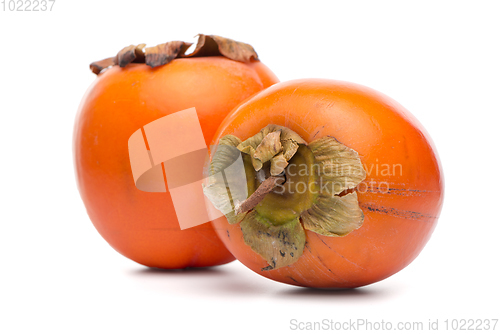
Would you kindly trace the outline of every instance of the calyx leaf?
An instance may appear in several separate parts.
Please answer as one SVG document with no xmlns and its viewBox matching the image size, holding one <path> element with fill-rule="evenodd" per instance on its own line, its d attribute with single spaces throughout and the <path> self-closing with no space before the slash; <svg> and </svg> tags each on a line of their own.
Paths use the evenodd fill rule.
<svg viewBox="0 0 500 334">
<path fill-rule="evenodd" d="M 359 183 L 365 179 L 366 173 L 357 152 L 340 143 L 332 137 L 324 137 L 310 143 L 309 147 L 313 153 L 318 166 L 319 181 L 321 185 L 321 189 L 333 195 L 337 195 L 345 190 L 355 188 Z"/>
<path fill-rule="evenodd" d="M 146 56 L 145 63 L 151 67 L 155 67 L 167 64 L 180 55 L 181 55 L 193 44 L 180 41 L 173 41 L 161 44 L 152 47 L 146 48 L 145 52 Z"/>
<path fill-rule="evenodd" d="M 287 266 L 295 262 L 302 255 L 305 244 L 306 238 L 305 232 L 300 223 L 298 218 L 282 225 L 275 226 L 265 220 L 255 211 L 250 211 L 240 223 L 245 243 L 251 247 L 255 252 L 259 254 L 268 262 L 269 266 L 261 269 L 268 270 L 276 269 Z"/>
<path fill-rule="evenodd" d="M 97 61 L 96 61 L 90 64 L 89 66 L 92 72 L 97 75 L 106 69 L 110 67 L 115 65 L 115 57 L 112 57 Z"/>
<path fill-rule="evenodd" d="M 253 59 L 258 61 L 258 56 L 257 54 L 251 45 L 241 42 L 234 41 L 234 40 L 215 35 L 208 35 L 198 34 L 198 41 L 194 51 L 190 54 L 181 56 L 186 57 L 193 57 L 214 56 L 221 55 L 230 59 L 242 62 L 249 62 Z"/>
<path fill-rule="evenodd" d="M 265 136 L 262 141 L 255 150 L 254 157 L 264 163 L 272 159 L 277 154 L 282 151 L 282 146 L 280 141 L 280 137 L 281 131 L 278 130 L 270 133 Z"/>
<path fill-rule="evenodd" d="M 241 221 L 246 214 L 246 211 L 239 214 L 235 214 L 235 206 L 238 199 L 242 200 L 248 197 L 245 170 L 242 163 L 240 167 L 235 163 L 241 156 L 241 152 L 235 148 L 241 142 L 236 136 L 225 136 L 220 142 L 212 160 L 208 168 L 208 177 L 203 187 L 204 194 L 218 210 L 222 212 L 226 217 L 229 223 L 233 224 Z"/>
<path fill-rule="evenodd" d="M 255 170 L 259 171 L 267 161 L 271 161 L 271 166 L 270 174 L 275 176 L 280 174 L 288 164 L 288 162 L 297 151 L 299 144 L 306 144 L 306 142 L 295 132 L 285 127 L 271 124 L 262 129 L 259 133 L 240 143 L 237 148 L 242 152 L 250 155 Z"/>
<path fill-rule="evenodd" d="M 145 56 L 143 50 L 146 44 L 141 44 L 137 45 L 131 45 L 122 49 L 122 50 L 118 52 L 117 56 L 115 58 L 115 63 L 119 65 L 120 67 L 124 67 L 132 62 L 144 62 Z"/>
<path fill-rule="evenodd" d="M 287 166 L 288 164 L 287 160 L 282 152 L 279 153 L 279 154 L 272 158 L 270 168 L 270 174 L 273 176 L 280 175 L 284 170 Z"/>
<path fill-rule="evenodd" d="M 300 215 L 305 229 L 309 230 L 322 235 L 329 236 L 343 236 L 360 227 L 363 221 L 364 217 L 363 213 L 358 204 L 357 194 L 354 192 L 341 197 L 328 194 L 321 194 L 311 208 Z"/>
</svg>

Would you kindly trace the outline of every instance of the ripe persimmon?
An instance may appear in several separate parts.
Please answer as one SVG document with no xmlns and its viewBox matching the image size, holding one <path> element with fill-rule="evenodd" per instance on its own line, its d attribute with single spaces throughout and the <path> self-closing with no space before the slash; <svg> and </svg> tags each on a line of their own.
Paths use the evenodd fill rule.
<svg viewBox="0 0 500 334">
<path fill-rule="evenodd" d="M 140 191 L 134 183 L 129 159 L 128 142 L 130 136 L 145 125 L 164 116 L 189 108 L 196 108 L 207 146 L 223 119 L 238 103 L 278 81 L 276 77 L 258 58 L 252 47 L 246 44 L 215 36 L 200 35 L 195 51 L 189 55 L 185 53 L 190 44 L 182 42 L 171 42 L 143 50 L 144 45 L 126 47 L 115 57 L 92 63 L 91 68 L 98 76 L 84 97 L 79 108 L 74 130 L 74 158 L 78 187 L 89 216 L 96 229 L 115 250 L 130 259 L 146 266 L 171 269 L 220 265 L 235 260 L 217 236 L 209 223 L 184 230 L 180 229 L 169 192 L 163 193 L 152 193 Z"/>
<path fill-rule="evenodd" d="M 253 271 L 270 279 L 294 285 L 323 288 L 353 288 L 377 282 L 394 274 L 409 264 L 421 251 L 435 228 L 443 201 L 443 178 L 439 159 L 431 139 L 420 123 L 402 106 L 387 96 L 366 87 L 346 82 L 318 79 L 303 79 L 277 84 L 257 94 L 237 107 L 222 123 L 212 142 L 218 148 L 211 151 L 211 162 L 204 191 L 215 207 L 226 214 L 212 222 L 220 238 L 235 257 Z M 214 177 L 241 156 L 244 164 L 243 184 L 237 173 L 226 173 L 224 187 Z M 242 202 L 233 191 L 236 185 L 247 189 Z M 233 192 L 225 199 L 227 190 Z"/>
</svg>

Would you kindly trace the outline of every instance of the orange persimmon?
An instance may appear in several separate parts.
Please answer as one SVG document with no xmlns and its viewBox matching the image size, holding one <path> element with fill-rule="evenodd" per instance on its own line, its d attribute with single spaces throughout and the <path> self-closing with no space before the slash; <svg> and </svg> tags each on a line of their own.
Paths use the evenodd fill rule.
<svg viewBox="0 0 500 334">
<path fill-rule="evenodd" d="M 235 148 L 245 157 L 248 192 L 248 196 L 272 174 L 285 179 L 282 187 L 295 180 L 303 180 L 305 194 L 298 195 L 299 188 L 284 194 L 274 190 L 266 195 L 251 211 L 243 212 L 237 201 L 231 201 L 233 212 L 211 222 L 221 239 L 233 255 L 246 266 L 257 273 L 273 280 L 294 285 L 323 288 L 352 288 L 374 283 L 390 276 L 402 269 L 415 259 L 429 239 L 436 225 L 443 201 L 443 178 L 439 159 L 431 139 L 420 123 L 402 106 L 387 96 L 364 86 L 345 82 L 320 79 L 304 79 L 277 84 L 257 94 L 237 107 L 222 123 L 211 144 Z M 342 186 L 318 196 L 316 189 L 322 186 L 316 181 L 322 176 L 340 181 Z M 313 167 L 314 174 L 297 179 L 290 166 L 300 161 Z M 205 193 L 216 197 L 218 193 L 210 193 L 212 184 Z M 217 152 L 211 151 L 212 163 L 217 157 Z M 290 140 L 296 147 L 290 151 Z M 317 203 L 323 195 L 325 203 Z"/>
<path fill-rule="evenodd" d="M 128 144 L 129 137 L 137 130 L 149 123 L 164 116 L 195 106 L 207 145 L 223 119 L 238 103 L 278 81 L 275 75 L 259 60 L 250 46 L 215 36 L 200 35 L 196 50 L 190 55 L 184 55 L 189 43 L 171 42 L 143 51 L 144 45 L 125 48 L 115 57 L 91 64 L 91 68 L 98 76 L 84 97 L 79 108 L 74 129 L 74 158 L 78 187 L 90 219 L 101 236 L 117 251 L 130 259 L 146 266 L 172 269 L 220 265 L 235 260 L 217 236 L 209 223 L 184 230 L 180 229 L 169 191 L 162 193 L 149 193 L 138 190 L 134 182 L 129 159 Z M 241 46 L 244 50 L 242 54 L 231 55 L 223 48 L 229 44 L 233 52 Z"/>
</svg>

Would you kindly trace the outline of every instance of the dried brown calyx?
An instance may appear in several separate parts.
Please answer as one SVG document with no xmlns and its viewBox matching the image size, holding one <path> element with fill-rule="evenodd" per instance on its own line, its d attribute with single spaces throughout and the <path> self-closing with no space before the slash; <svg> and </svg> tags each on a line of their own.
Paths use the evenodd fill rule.
<svg viewBox="0 0 500 334">
<path fill-rule="evenodd" d="M 270 264 L 262 270 L 271 270 L 286 266 L 296 262 L 302 253 L 306 242 L 305 230 L 332 237 L 342 237 L 361 226 L 364 216 L 359 206 L 355 187 L 365 178 L 366 174 L 357 152 L 340 143 L 331 137 L 323 137 L 308 144 L 295 132 L 285 127 L 274 125 L 268 125 L 255 135 L 243 141 L 232 135 L 225 136 L 220 140 L 208 170 L 208 178 L 204 188 L 205 194 L 215 207 L 224 213 L 231 224 L 240 223 L 245 243 L 264 258 Z"/>
<path fill-rule="evenodd" d="M 199 34 L 197 43 L 193 52 L 188 54 L 185 53 L 192 44 L 181 41 L 173 41 L 145 48 L 146 44 L 132 45 L 126 47 L 119 51 L 116 56 L 97 61 L 90 64 L 90 68 L 93 73 L 98 74 L 107 68 L 116 65 L 124 67 L 131 63 L 144 63 L 154 68 L 155 67 L 167 64 L 177 58 L 205 57 L 214 56 L 223 56 L 229 59 L 242 62 L 249 62 L 252 60 L 258 60 L 258 56 L 251 45 L 215 35 L 207 35 Z"/>
</svg>

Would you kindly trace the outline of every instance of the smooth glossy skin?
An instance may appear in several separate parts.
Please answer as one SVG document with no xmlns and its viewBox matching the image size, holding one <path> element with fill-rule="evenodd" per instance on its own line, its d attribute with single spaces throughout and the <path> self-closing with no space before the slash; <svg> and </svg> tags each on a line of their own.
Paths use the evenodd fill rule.
<svg viewBox="0 0 500 334">
<path fill-rule="evenodd" d="M 77 116 L 74 132 L 74 154 L 78 186 L 89 216 L 97 230 L 116 251 L 145 266 L 171 269 L 220 265 L 234 260 L 217 236 L 209 223 L 181 231 L 175 213 L 171 198 L 169 193 L 149 193 L 138 190 L 133 181 L 128 152 L 128 140 L 131 134 L 148 123 L 169 114 L 195 106 L 198 113 L 204 136 L 208 145 L 222 120 L 238 103 L 278 81 L 275 75 L 262 63 L 254 62 L 247 64 L 220 57 L 202 57 L 204 58 L 176 59 L 167 65 L 152 69 L 143 64 L 131 64 L 124 68 L 114 67 L 99 75 L 84 97 Z"/>
<path fill-rule="evenodd" d="M 232 134 L 243 139 L 250 137 L 269 124 L 283 125 L 293 130 L 308 142 L 324 136 L 334 136 L 337 140 L 358 152 L 368 174 L 367 179 L 358 186 L 358 199 L 365 216 L 363 226 L 344 237 L 326 237 L 306 230 L 307 241 L 304 253 L 295 264 L 275 270 L 261 271 L 268 264 L 244 243 L 239 224 L 230 225 L 224 217 L 212 222 L 224 243 L 237 259 L 257 273 L 274 280 L 294 285 L 323 288 L 352 288 L 374 283 L 390 276 L 402 269 L 415 259 L 429 239 L 436 225 L 443 201 L 443 179 L 439 160 L 431 140 L 419 122 L 399 104 L 387 96 L 363 86 L 339 81 L 312 79 L 304 79 L 278 84 L 258 94 L 241 105 L 223 122 L 214 139 L 215 144 L 223 135 Z"/>
</svg>

